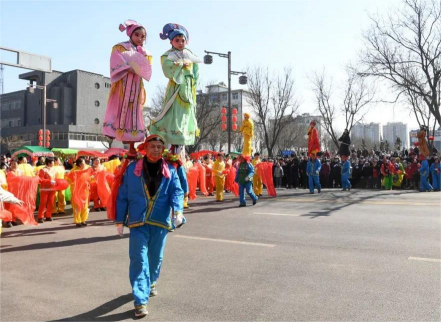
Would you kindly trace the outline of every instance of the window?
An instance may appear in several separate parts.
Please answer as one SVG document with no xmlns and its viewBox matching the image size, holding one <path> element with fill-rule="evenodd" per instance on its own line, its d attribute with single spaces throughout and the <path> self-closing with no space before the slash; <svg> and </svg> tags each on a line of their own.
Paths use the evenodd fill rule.
<svg viewBox="0 0 442 322">
<path fill-rule="evenodd" d="M 97 107 L 100 106 L 100 103 L 97 99 L 95 102 L 95 106 Z"/>
<path fill-rule="evenodd" d="M 99 83 L 95 83 L 95 88 L 98 89 L 100 88 L 100 84 Z"/>
<path fill-rule="evenodd" d="M 232 93 L 232 99 L 237 100 L 238 98 L 238 93 Z"/>
<path fill-rule="evenodd" d="M 227 95 L 228 94 L 224 93 L 222 95 L 222 100 L 227 100 Z"/>
</svg>

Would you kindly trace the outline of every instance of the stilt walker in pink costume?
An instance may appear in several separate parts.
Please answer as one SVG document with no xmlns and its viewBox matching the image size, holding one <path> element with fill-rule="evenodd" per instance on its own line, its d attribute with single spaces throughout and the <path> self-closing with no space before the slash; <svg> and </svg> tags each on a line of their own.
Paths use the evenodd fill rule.
<svg viewBox="0 0 442 322">
<path fill-rule="evenodd" d="M 149 81 L 151 76 L 152 55 L 145 49 L 144 45 L 146 38 L 146 29 L 134 20 L 127 20 L 124 24 L 120 24 L 119 28 L 121 32 L 126 31 L 129 41 L 119 43 L 113 47 L 110 60 L 110 75 L 112 84 L 108 101 L 105 117 L 103 124 L 103 134 L 111 138 L 127 143 L 131 143 L 131 149 L 134 153 L 133 143 L 145 140 L 145 127 L 142 114 L 142 109 L 145 102 L 146 96 L 143 83 L 143 79 Z"/>
</svg>

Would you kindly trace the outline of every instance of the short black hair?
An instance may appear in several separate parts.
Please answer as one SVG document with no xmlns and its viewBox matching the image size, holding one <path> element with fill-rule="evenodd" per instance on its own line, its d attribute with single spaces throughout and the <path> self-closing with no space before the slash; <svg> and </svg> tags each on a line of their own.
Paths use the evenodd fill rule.
<svg viewBox="0 0 442 322">
<path fill-rule="evenodd" d="M 75 162 L 75 164 L 78 168 L 82 162 L 83 161 L 85 161 L 85 158 L 83 157 L 79 157 Z"/>
<path fill-rule="evenodd" d="M 257 152 L 253 155 L 256 156 L 260 156 L 260 153 Z"/>
<path fill-rule="evenodd" d="M 26 157 L 22 156 L 19 156 L 18 158 L 18 162 L 19 160 L 20 162 Z"/>
<path fill-rule="evenodd" d="M 52 162 L 54 162 L 54 158 L 50 157 L 47 157 L 45 160 L 45 165 L 47 165 L 51 163 Z"/>
</svg>

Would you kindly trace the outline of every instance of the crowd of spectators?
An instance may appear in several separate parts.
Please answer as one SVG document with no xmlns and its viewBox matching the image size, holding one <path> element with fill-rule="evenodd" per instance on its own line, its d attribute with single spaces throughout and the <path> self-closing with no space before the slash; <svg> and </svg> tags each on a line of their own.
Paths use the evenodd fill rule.
<svg viewBox="0 0 442 322">
<path fill-rule="evenodd" d="M 385 174 L 382 171 L 382 164 L 390 161 L 394 167 L 393 180 L 393 189 L 412 189 L 419 190 L 419 184 L 420 176 L 418 170 L 420 166 L 419 155 L 419 151 L 416 147 L 399 151 L 379 151 L 364 149 L 352 150 L 349 159 L 352 167 L 350 181 L 353 188 L 372 189 L 383 189 L 382 180 Z M 295 153 L 288 157 L 281 157 L 274 160 L 270 159 L 274 164 L 273 170 L 275 186 L 290 189 L 308 189 L 308 177 L 306 172 L 308 160 L 306 153 L 297 154 Z M 323 188 L 341 188 L 341 171 L 342 163 L 337 151 L 331 153 L 327 151 L 319 155 L 322 165 L 320 173 L 320 182 Z M 430 166 L 436 161 L 440 161 L 437 149 L 433 148 L 433 154 L 428 160 Z M 429 178 L 431 184 L 431 176 Z"/>
</svg>

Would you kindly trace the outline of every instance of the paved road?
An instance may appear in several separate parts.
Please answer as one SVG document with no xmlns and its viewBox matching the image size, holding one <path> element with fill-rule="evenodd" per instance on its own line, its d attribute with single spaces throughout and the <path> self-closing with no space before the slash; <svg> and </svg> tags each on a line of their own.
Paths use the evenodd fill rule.
<svg viewBox="0 0 442 322">
<path fill-rule="evenodd" d="M 225 203 L 215 203 L 213 198 L 200 198 L 191 204 L 192 208 L 187 214 L 188 224 L 169 235 L 162 274 L 158 285 L 159 295 L 148 302 L 149 315 L 145 320 L 166 321 L 339 321 L 410 321 L 441 321 L 441 193 L 418 193 L 407 191 L 371 191 L 355 190 L 350 193 L 325 189 L 321 194 L 310 195 L 304 190 L 278 190 L 279 198 L 262 198 L 255 207 L 237 208 L 239 202 L 228 195 Z M 113 226 L 102 213 L 91 213 L 88 228 L 75 228 L 70 215 L 57 217 L 55 221 L 34 227 L 19 226 L 3 230 L 1 241 L 1 321 L 109 321 L 132 320 L 133 310 L 131 291 L 128 279 L 128 238 L 116 236 Z"/>
</svg>

